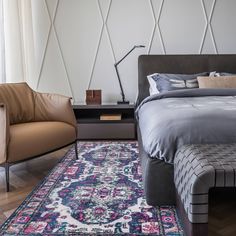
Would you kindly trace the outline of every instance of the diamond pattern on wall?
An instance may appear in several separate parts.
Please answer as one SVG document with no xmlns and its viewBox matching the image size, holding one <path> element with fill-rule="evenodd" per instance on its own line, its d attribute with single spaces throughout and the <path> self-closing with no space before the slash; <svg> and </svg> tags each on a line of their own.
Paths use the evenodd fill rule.
<svg viewBox="0 0 236 236">
<path fill-rule="evenodd" d="M 102 36 L 97 58 L 95 65 L 94 71 L 90 86 L 89 88 L 92 89 L 102 89 L 102 101 L 106 101 L 115 102 L 119 99 L 120 99 L 120 94 L 118 81 L 116 77 L 116 74 L 114 68 L 114 57 L 113 57 L 111 48 L 109 44 L 109 40 L 108 35 L 106 30 L 105 29 L 102 35 Z"/>
<path fill-rule="evenodd" d="M 116 78 L 116 74 L 114 68 L 115 58 L 106 22 L 107 22 L 107 18 L 110 11 L 111 1 L 99 1 L 100 10 L 103 20 L 103 25 L 101 39 L 100 41 L 93 72 L 89 85 L 89 89 L 102 89 L 102 101 L 106 101 L 115 102 L 119 99 L 120 95 L 118 82 Z M 110 88 L 109 90 L 106 88 Z"/>
<path fill-rule="evenodd" d="M 57 5 L 58 7 L 58 1 L 60 0 L 46 0 L 46 5 L 47 3 L 49 13 L 51 17 L 51 19 L 54 19 L 56 11 Z"/>
<path fill-rule="evenodd" d="M 206 22 L 205 29 L 202 39 L 202 43 L 200 49 L 200 53 L 208 54 L 212 54 L 217 53 L 217 49 L 215 43 L 214 36 L 212 32 L 212 30 L 211 21 L 214 8 L 216 1 L 217 0 L 207 1 L 202 0 L 202 6 L 205 17 Z M 211 2 L 211 6 L 210 4 Z"/>
<path fill-rule="evenodd" d="M 210 19 L 212 12 L 213 12 L 216 0 L 203 0 L 203 2 L 206 13 L 207 18 Z"/>
<path fill-rule="evenodd" d="M 122 58 L 134 45 L 138 45 L 142 44 L 148 46 L 151 39 L 152 33 L 153 28 L 155 24 L 152 9 L 150 5 L 150 1 L 136 0 L 113 0 L 107 21 L 107 25 L 111 40 L 113 49 L 115 54 L 116 61 Z M 140 53 L 144 53 L 148 50 L 138 48 L 123 61 L 119 66 L 119 70 L 122 82 L 127 99 L 128 100 L 133 100 L 136 95 L 138 81 L 137 80 L 137 58 Z"/>
<path fill-rule="evenodd" d="M 108 15 L 110 9 L 111 1 L 113 0 L 99 0 L 99 3 L 102 14 L 105 20 L 104 23 L 106 22 L 106 19 Z"/>
<path fill-rule="evenodd" d="M 217 45 L 218 53 L 222 54 L 223 53 L 236 53 L 236 49 L 235 45 L 236 39 L 236 26 L 235 28 L 236 16 L 235 12 L 236 6 L 236 1 L 234 0 L 229 0 L 225 1 L 216 1 L 216 3 L 212 17 L 212 28 L 215 39 L 216 45 Z"/>
<path fill-rule="evenodd" d="M 42 68 L 42 73 L 38 87 L 39 91 L 45 91 L 53 93 L 62 94 L 66 95 L 67 96 L 72 97 L 72 94 L 69 86 L 65 69 L 58 45 L 56 42 L 56 36 L 54 31 L 52 31 L 50 35 L 48 45 L 48 49 L 45 56 L 45 60 L 43 70 Z M 54 61 L 53 66 L 52 68 L 51 64 L 52 61 Z M 57 58 L 56 60 L 54 59 Z"/>
<path fill-rule="evenodd" d="M 214 39 L 212 37 L 212 33 L 211 35 L 210 31 L 208 27 L 205 37 L 204 42 L 202 46 L 202 51 L 201 49 L 202 54 L 214 54 L 216 53 L 216 49 L 214 43 Z"/>
<path fill-rule="evenodd" d="M 98 2 L 93 0 L 60 0 L 55 21 L 55 27 L 65 60 L 69 78 L 71 83 L 75 101 L 84 101 L 85 97 L 85 91 L 88 87 L 94 65 L 103 23 L 99 8 Z"/>
<path fill-rule="evenodd" d="M 50 18 L 48 14 L 46 2 L 44 1 L 32 0 L 31 2 L 32 10 L 34 13 L 33 18 L 32 16 L 33 22 L 34 44 L 35 55 L 36 67 L 36 77 L 37 79 L 34 84 L 34 88 L 37 88 L 38 82 L 41 76 L 41 72 L 43 67 L 45 54 L 47 50 L 47 47 L 51 25 L 51 23 Z"/>
<path fill-rule="evenodd" d="M 152 9 L 150 6 L 150 2 L 146 0 L 113 0 L 111 6 L 107 22 L 107 26 L 110 34 L 112 43 L 116 58 L 117 61 L 130 49 L 135 45 L 140 44 L 145 44 L 147 47 L 151 37 L 151 33 L 155 23 L 153 18 L 153 14 Z M 132 9 L 132 11 L 129 10 Z"/>
<path fill-rule="evenodd" d="M 160 21 L 160 17 L 164 1 L 165 0 L 151 0 L 151 6 L 153 11 L 155 23 L 155 27 L 154 28 L 152 42 L 151 40 L 149 51 L 150 54 L 165 54 L 165 49 L 162 36 L 161 34 L 159 22 Z"/>
<path fill-rule="evenodd" d="M 140 54 L 183 54 L 236 53 L 236 30 L 235 26 L 236 18 L 234 11 L 236 4 L 235 0 L 220 1 L 216 0 L 181 0 L 177 1 L 169 0 L 40 0 L 31 0 L 34 34 L 35 56 L 37 65 L 35 87 L 44 92 L 55 92 L 73 96 L 75 102 L 85 102 L 85 89 L 102 89 L 103 102 L 115 102 L 121 98 L 117 79 L 113 64 L 136 44 L 144 44 L 146 49 L 137 49 L 131 54 L 126 59 L 119 67 L 121 77 L 127 100 L 135 101 L 137 90 L 137 59 Z"/>
<path fill-rule="evenodd" d="M 201 4 L 201 0 L 178 0 L 180 1 L 165 0 L 164 3 L 160 19 L 160 29 L 162 34 L 165 47 L 166 53 L 171 54 L 196 54 L 198 53 L 204 31 L 205 22 L 204 15 Z"/>
</svg>

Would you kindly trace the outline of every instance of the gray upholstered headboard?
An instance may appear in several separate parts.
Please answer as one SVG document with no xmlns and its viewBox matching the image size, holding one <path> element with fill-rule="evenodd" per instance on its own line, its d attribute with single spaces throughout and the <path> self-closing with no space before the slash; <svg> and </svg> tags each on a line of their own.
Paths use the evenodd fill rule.
<svg viewBox="0 0 236 236">
<path fill-rule="evenodd" d="M 161 73 L 171 73 L 190 74 L 195 73 L 216 71 L 221 72 L 225 72 L 236 73 L 236 54 L 232 55 L 143 55 L 139 56 L 138 65 L 138 93 L 139 91 L 137 103 L 139 104 L 145 97 L 149 96 L 149 85 L 146 76 L 150 74 L 158 72 Z"/>
</svg>

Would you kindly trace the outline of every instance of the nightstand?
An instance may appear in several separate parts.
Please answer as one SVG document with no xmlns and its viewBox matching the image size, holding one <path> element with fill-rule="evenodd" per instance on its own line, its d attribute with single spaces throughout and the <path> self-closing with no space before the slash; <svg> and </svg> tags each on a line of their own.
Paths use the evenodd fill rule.
<svg viewBox="0 0 236 236">
<path fill-rule="evenodd" d="M 125 104 L 119 105 L 115 104 L 113 105 L 73 105 L 74 112 L 77 120 L 78 134 L 78 140 L 88 140 L 111 139 L 119 139 L 117 140 L 126 139 L 136 139 L 136 125 L 134 113 L 134 105 Z M 122 116 L 120 120 L 101 120 L 100 117 L 105 114 L 112 115 L 118 114 Z"/>
</svg>

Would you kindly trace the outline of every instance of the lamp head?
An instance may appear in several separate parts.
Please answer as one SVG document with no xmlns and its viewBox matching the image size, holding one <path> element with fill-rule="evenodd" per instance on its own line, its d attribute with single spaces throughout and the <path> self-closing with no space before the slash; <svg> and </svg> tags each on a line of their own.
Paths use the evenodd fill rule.
<svg viewBox="0 0 236 236">
<path fill-rule="evenodd" d="M 133 47 L 138 48 L 144 48 L 146 46 L 142 45 L 136 45 Z"/>
</svg>

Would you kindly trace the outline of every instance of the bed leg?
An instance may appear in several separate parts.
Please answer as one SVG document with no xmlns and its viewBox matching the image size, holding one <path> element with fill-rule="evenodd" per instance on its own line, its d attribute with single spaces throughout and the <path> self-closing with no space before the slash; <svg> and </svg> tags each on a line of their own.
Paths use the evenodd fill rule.
<svg viewBox="0 0 236 236">
<path fill-rule="evenodd" d="M 77 139 L 75 142 L 75 151 L 76 159 L 78 159 L 78 152 Z"/>
<path fill-rule="evenodd" d="M 9 163 L 5 163 L 5 169 L 6 183 L 6 191 L 9 192 L 9 167 L 10 167 Z"/>
</svg>

